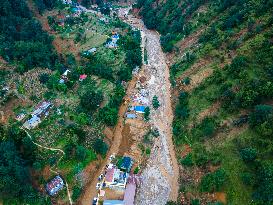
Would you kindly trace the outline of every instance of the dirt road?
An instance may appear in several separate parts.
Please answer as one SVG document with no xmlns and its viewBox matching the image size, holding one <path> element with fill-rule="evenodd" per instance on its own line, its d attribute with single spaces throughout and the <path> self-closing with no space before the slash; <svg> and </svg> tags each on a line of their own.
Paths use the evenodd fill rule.
<svg viewBox="0 0 273 205">
<path fill-rule="evenodd" d="M 148 65 L 144 65 L 144 73 L 151 77 L 148 83 L 148 89 L 151 103 L 154 95 L 158 96 L 161 106 L 157 111 L 151 109 L 151 117 L 150 124 L 154 127 L 158 128 L 160 135 L 157 139 L 151 153 L 147 166 L 142 173 L 142 183 L 137 193 L 135 205 L 165 205 L 168 200 L 172 200 L 176 201 L 178 194 L 178 176 L 179 172 L 172 140 L 172 124 L 173 116 L 171 106 L 171 97 L 169 77 L 169 70 L 165 60 L 165 56 L 161 49 L 160 42 L 160 37 L 158 33 L 145 28 L 141 20 L 130 16 L 127 22 L 133 26 L 142 30 L 142 48 L 146 47 L 148 56 Z M 87 185 L 81 198 L 78 203 L 80 205 L 89 205 L 91 201 L 97 194 L 96 187 L 97 179 L 104 169 L 108 161 L 106 159 L 100 166 L 93 177 Z M 114 131 L 112 142 L 107 158 L 108 159 L 111 154 L 119 152 L 122 139 L 122 132 L 124 124 L 123 116 L 127 109 L 127 105 L 121 105 L 119 112 L 119 119 Z M 136 79 L 133 79 L 129 84 L 126 94 L 127 97 L 131 95 L 136 83 Z M 124 12 L 122 8 L 120 12 Z"/>
<path fill-rule="evenodd" d="M 117 124 L 114 130 L 112 142 L 111 146 L 106 157 L 107 160 L 104 160 L 104 161 L 97 170 L 94 176 L 86 186 L 83 194 L 79 200 L 80 201 L 76 204 L 83 205 L 90 205 L 92 200 L 95 196 L 97 196 L 96 184 L 98 183 L 98 178 L 101 173 L 103 173 L 104 168 L 109 161 L 108 160 L 111 154 L 115 153 L 116 155 L 119 151 L 122 138 L 122 132 L 124 125 L 123 121 L 124 121 L 123 117 L 128 108 L 128 104 L 122 104 L 119 110 L 119 119 Z M 136 82 L 135 78 L 129 82 L 128 88 L 127 86 L 126 96 L 130 96 L 132 91 L 135 86 Z"/>
<path fill-rule="evenodd" d="M 153 96 L 157 96 L 161 105 L 158 110 L 151 109 L 151 119 L 150 121 L 151 125 L 159 130 L 160 135 L 157 139 L 151 153 L 151 155 L 146 167 L 142 173 L 142 183 L 137 192 L 136 201 L 136 205 L 165 205 L 168 200 L 176 201 L 178 196 L 178 190 L 179 186 L 178 184 L 179 170 L 172 140 L 172 125 L 173 115 L 171 105 L 171 96 L 169 76 L 169 69 L 166 63 L 165 56 L 161 48 L 160 41 L 160 36 L 157 32 L 146 29 L 141 20 L 129 15 L 126 21 L 133 26 L 141 30 L 142 36 L 142 41 L 143 47 L 146 47 L 148 58 L 148 64 L 143 66 L 144 72 L 151 77 L 148 83 L 149 99 L 151 104 Z M 121 16 L 126 13 L 125 9 L 120 9 Z"/>
</svg>

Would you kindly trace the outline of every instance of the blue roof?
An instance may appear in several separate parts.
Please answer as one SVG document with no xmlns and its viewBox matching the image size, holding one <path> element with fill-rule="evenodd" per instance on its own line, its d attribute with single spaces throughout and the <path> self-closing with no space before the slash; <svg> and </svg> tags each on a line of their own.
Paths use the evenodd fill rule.
<svg viewBox="0 0 273 205">
<path fill-rule="evenodd" d="M 119 36 L 120 35 L 116 34 L 111 36 L 113 37 L 111 38 L 117 38 L 118 40 Z"/>
<path fill-rule="evenodd" d="M 121 168 L 127 170 L 125 171 L 129 172 L 133 164 L 133 160 L 129 157 L 123 157 L 122 164 L 121 163 Z"/>
<path fill-rule="evenodd" d="M 146 107 L 147 106 L 134 106 L 134 109 L 135 111 L 144 112 L 144 111 Z"/>
<path fill-rule="evenodd" d="M 103 205 L 124 205 L 124 201 L 118 200 L 104 200 Z"/>
</svg>

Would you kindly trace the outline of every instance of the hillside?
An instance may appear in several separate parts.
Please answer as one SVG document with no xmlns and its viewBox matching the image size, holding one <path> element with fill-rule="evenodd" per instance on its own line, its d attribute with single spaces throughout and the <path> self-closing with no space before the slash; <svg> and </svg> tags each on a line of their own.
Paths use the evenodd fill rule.
<svg viewBox="0 0 273 205">
<path fill-rule="evenodd" d="M 180 196 L 176 204 L 272 204 L 272 178 L 273 168 L 272 147 L 273 131 L 271 126 L 273 118 L 273 109 L 272 105 L 273 89 L 273 42 L 272 11 L 273 1 L 257 0 L 224 1 L 208 0 L 175 1 L 171 0 L 161 1 L 139 0 L 135 6 L 135 10 L 143 19 L 148 28 L 158 30 L 161 34 L 161 43 L 170 63 L 171 80 L 173 87 L 173 108 L 175 112 L 175 118 L 173 122 L 173 137 L 176 147 L 177 157 L 180 163 Z"/>
<path fill-rule="evenodd" d="M 96 172 L 98 168 L 105 159 L 112 144 L 113 132 L 119 118 L 119 109 L 123 101 L 134 68 L 142 64 L 140 43 L 141 39 L 140 32 L 132 28 L 113 15 L 104 15 L 95 11 L 87 9 L 76 4 L 64 4 L 59 1 L 37 0 L 0 0 L 0 115 L 0 165 L 0 200 L 5 204 L 19 205 L 24 204 L 69 204 L 76 203 L 87 184 L 94 179 L 97 184 Z M 60 175 L 65 184 L 57 195 L 51 196 L 45 186 L 56 179 L 56 175 Z M 89 197 L 88 202 L 93 199 Z"/>
</svg>

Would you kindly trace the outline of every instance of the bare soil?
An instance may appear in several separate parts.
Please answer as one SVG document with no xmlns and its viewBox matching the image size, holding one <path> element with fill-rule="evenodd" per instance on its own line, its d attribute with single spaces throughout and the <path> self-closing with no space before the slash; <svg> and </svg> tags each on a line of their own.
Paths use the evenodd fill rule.
<svg viewBox="0 0 273 205">
<path fill-rule="evenodd" d="M 108 153 L 106 157 L 106 159 L 101 159 L 103 160 L 99 161 L 95 169 L 90 170 L 91 173 L 87 179 L 86 185 L 82 195 L 78 201 L 77 204 L 82 205 L 89 205 L 91 200 L 96 196 L 97 196 L 96 183 L 98 182 L 97 179 L 101 173 L 103 173 L 105 167 L 111 154 L 116 154 L 119 152 L 120 146 L 122 142 L 123 137 L 122 133 L 124 128 L 123 117 L 128 108 L 128 104 L 122 104 L 119 110 L 119 119 L 117 124 L 114 129 L 113 134 L 113 136 L 109 128 L 105 128 L 105 129 L 104 133 L 108 133 L 108 137 L 114 136 L 112 138 L 112 139 Z M 130 96 L 135 86 L 137 78 L 133 78 L 129 83 L 127 88 L 126 95 Z"/>
<path fill-rule="evenodd" d="M 50 34 L 54 36 L 54 39 L 52 43 L 56 50 L 59 55 L 61 55 L 71 53 L 75 56 L 76 60 L 80 61 L 79 49 L 75 44 L 73 40 L 74 39 L 62 39 L 56 32 L 51 29 L 48 23 L 47 17 L 50 16 L 58 14 L 56 13 L 58 12 L 54 10 L 52 11 L 48 11 L 46 12 L 42 15 L 40 15 L 33 1 L 34 0 L 31 0 L 27 1 L 29 9 L 33 12 L 34 15 L 40 22 L 44 31 L 46 31 Z"/>
</svg>

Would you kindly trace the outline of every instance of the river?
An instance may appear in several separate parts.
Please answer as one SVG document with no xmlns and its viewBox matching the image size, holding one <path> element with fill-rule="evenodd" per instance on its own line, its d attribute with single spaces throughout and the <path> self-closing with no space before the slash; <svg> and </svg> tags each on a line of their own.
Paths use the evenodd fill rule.
<svg viewBox="0 0 273 205">
<path fill-rule="evenodd" d="M 178 190 L 179 186 L 178 184 L 179 170 L 175 154 L 174 147 L 172 140 L 172 124 L 173 116 L 171 102 L 171 86 L 169 78 L 169 69 L 167 65 L 165 55 L 162 50 L 160 43 L 160 36 L 158 32 L 147 29 L 144 25 L 142 20 L 130 15 L 124 20 L 132 26 L 141 30 L 142 40 L 142 47 L 146 48 L 148 64 L 143 66 L 144 71 L 150 78 L 147 89 L 148 89 L 151 103 L 153 96 L 157 96 L 160 102 L 161 106 L 156 110 L 151 109 L 151 125 L 159 130 L 160 135 L 156 140 L 154 147 L 151 151 L 151 155 L 146 167 L 141 174 L 142 182 L 137 192 L 135 205 L 165 205 L 168 200 L 176 201 L 178 196 Z M 127 13 L 128 8 L 120 9 L 120 15 Z"/>
</svg>

